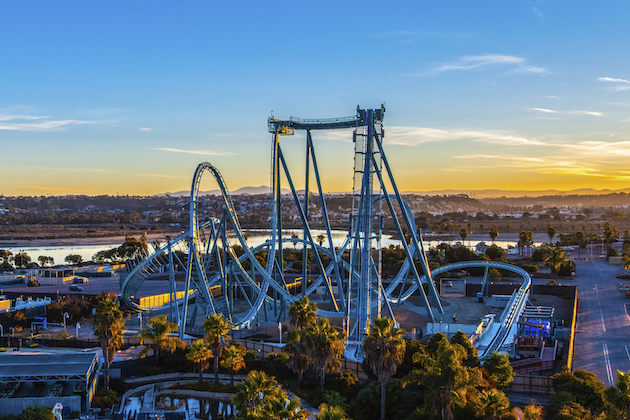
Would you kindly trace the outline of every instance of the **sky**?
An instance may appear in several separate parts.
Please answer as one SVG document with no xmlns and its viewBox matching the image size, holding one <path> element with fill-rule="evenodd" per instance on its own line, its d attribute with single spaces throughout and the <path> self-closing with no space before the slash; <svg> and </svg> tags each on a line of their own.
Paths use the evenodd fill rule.
<svg viewBox="0 0 630 420">
<path fill-rule="evenodd" d="M 630 187 L 630 46 L 630 1 L 527 0 L 501 1 L 226 1 L 0 1 L 0 195 L 132 194 L 143 195 L 189 190 L 196 166 L 205 160 L 218 168 L 230 189 L 270 184 L 271 136 L 266 128 L 268 117 L 336 118 L 355 115 L 356 107 L 378 108 L 385 103 L 385 151 L 399 188 L 404 191 L 471 190 L 621 189 Z M 313 139 L 325 191 L 351 191 L 354 153 L 351 130 L 313 132 Z M 281 138 L 295 184 L 303 185 L 305 134 Z M 212 179 L 204 179 L 203 189 L 216 189 Z"/>
</svg>

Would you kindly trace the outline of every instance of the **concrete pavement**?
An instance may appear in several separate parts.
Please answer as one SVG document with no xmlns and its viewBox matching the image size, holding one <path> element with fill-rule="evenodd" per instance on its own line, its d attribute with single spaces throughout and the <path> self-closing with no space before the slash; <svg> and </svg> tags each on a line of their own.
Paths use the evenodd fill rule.
<svg viewBox="0 0 630 420">
<path fill-rule="evenodd" d="M 618 265 L 611 265 L 605 262 L 589 262 L 579 261 L 577 265 L 575 281 L 578 287 L 578 311 L 573 369 L 581 369 L 595 373 L 599 379 L 607 386 L 615 385 L 616 375 L 616 369 L 625 372 L 630 371 L 630 323 L 626 315 L 624 305 L 630 302 L 619 289 L 620 283 L 627 284 L 627 280 L 616 279 L 616 275 L 624 273 L 623 267 Z"/>
</svg>

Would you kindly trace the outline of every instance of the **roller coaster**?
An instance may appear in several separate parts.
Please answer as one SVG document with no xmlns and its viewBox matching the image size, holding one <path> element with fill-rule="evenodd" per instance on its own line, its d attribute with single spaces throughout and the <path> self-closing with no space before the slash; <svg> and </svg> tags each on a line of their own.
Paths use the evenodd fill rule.
<svg viewBox="0 0 630 420">
<path fill-rule="evenodd" d="M 236 330 L 247 328 L 262 317 L 286 317 L 287 306 L 302 297 L 316 293 L 325 298 L 319 315 L 344 317 L 344 327 L 349 338 L 360 343 L 374 316 L 386 315 L 395 320 L 393 308 L 415 294 L 419 295 L 431 320 L 444 313 L 426 256 L 421 234 L 417 228 L 411 210 L 401 196 L 383 147 L 384 134 L 383 123 L 385 107 L 379 109 L 357 109 L 354 116 L 334 119 L 268 118 L 268 131 L 272 135 L 269 239 L 260 245 L 250 248 L 225 182 L 217 168 L 206 162 L 199 165 L 194 173 L 188 205 L 190 221 L 187 231 L 161 245 L 155 245 L 153 252 L 129 262 L 120 276 L 122 299 L 133 309 L 148 312 L 169 310 L 182 338 L 187 328 L 194 325 L 198 315 L 223 314 Z M 341 245 L 333 243 L 333 233 L 314 145 L 313 131 L 350 129 L 354 150 L 354 170 L 351 214 L 347 215 L 347 233 Z M 393 278 L 383 279 L 381 273 L 381 241 L 386 217 L 400 240 L 406 258 L 399 271 Z M 295 135 L 296 130 L 305 132 L 304 190 L 298 192 L 282 149 L 281 138 Z M 493 345 L 499 349 L 525 303 L 531 282 L 529 275 L 521 269 L 524 282 L 504 313 L 505 323 Z M 212 177 L 221 191 L 222 210 L 211 215 L 205 207 L 200 186 L 204 174 Z M 141 288 L 150 288 L 152 279 L 168 279 L 171 293 L 158 303 L 147 303 L 136 297 Z M 283 228 L 283 212 L 289 205 L 292 200 L 291 211 L 297 213 L 301 237 L 287 235 Z M 301 247 L 302 258 L 301 273 L 290 272 L 283 256 L 289 245 Z M 516 271 L 516 267 L 495 262 L 475 261 L 440 267 L 437 273 L 462 267 L 494 267 Z M 318 207 L 317 226 L 323 233 L 317 237 L 314 227 L 314 210 Z M 290 194 L 283 199 L 281 183 L 288 183 Z M 311 179 L 316 187 L 311 191 Z"/>
</svg>

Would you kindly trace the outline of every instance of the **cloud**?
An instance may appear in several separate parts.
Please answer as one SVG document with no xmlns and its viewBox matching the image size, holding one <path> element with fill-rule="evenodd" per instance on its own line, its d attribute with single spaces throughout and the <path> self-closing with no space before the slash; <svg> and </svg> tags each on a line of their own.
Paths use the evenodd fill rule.
<svg viewBox="0 0 630 420">
<path fill-rule="evenodd" d="M 391 126 L 386 129 L 386 142 L 389 144 L 412 146 L 429 142 L 440 142 L 462 140 L 470 140 L 494 144 L 511 145 L 546 145 L 538 141 L 513 135 L 508 132 L 496 131 L 485 131 L 461 129 L 453 129 L 449 130 L 424 127 Z"/>
<path fill-rule="evenodd" d="M 570 114 L 587 115 L 603 117 L 605 115 L 601 112 L 587 111 L 569 111 L 566 113 Z"/>
<path fill-rule="evenodd" d="M 436 67 L 428 71 L 428 74 L 435 74 L 455 70 L 469 70 L 480 69 L 500 65 L 506 65 L 517 66 L 508 73 L 549 73 L 546 69 L 525 64 L 526 60 L 521 57 L 497 54 L 484 54 L 486 55 L 464 56 L 454 63 Z"/>
<path fill-rule="evenodd" d="M 563 99 L 561 98 L 556 96 L 548 95 L 544 95 L 542 96 L 546 98 L 557 99 Z"/>
<path fill-rule="evenodd" d="M 199 150 L 186 150 L 170 148 L 154 148 L 154 150 L 157 150 L 169 152 L 182 153 L 201 155 L 218 156 L 227 156 L 234 155 L 234 153 L 224 152 L 209 151 Z"/>
<path fill-rule="evenodd" d="M 159 174 L 150 174 L 132 173 L 128 173 L 125 175 L 132 176 L 149 177 L 164 178 L 181 179 L 188 178 L 180 176 L 175 176 Z"/>
<path fill-rule="evenodd" d="M 154 130 L 151 128 L 139 128 L 140 131 L 150 132 Z"/>
<path fill-rule="evenodd" d="M 551 113 L 556 114 L 561 112 L 559 111 L 549 109 L 541 108 L 527 108 L 529 109 L 545 113 Z"/>
<path fill-rule="evenodd" d="M 630 83 L 628 80 L 617 78 L 604 77 L 600 77 L 596 80 L 604 82 L 606 82 L 621 83 L 630 84 Z"/>
<path fill-rule="evenodd" d="M 605 115 L 601 112 L 593 111 L 584 111 L 580 110 L 572 111 L 560 111 L 544 108 L 534 108 L 526 107 L 525 109 L 546 113 L 553 114 L 565 114 L 586 115 L 602 117 Z"/>
<path fill-rule="evenodd" d="M 52 131 L 60 129 L 70 125 L 89 124 L 93 124 L 93 121 L 71 120 L 73 119 L 63 120 L 45 120 L 52 117 L 48 116 L 11 115 L 10 115 L 0 115 L 0 121 L 5 121 L 5 123 L 0 123 L 0 130 L 23 131 L 34 131 L 39 132 L 48 131 Z M 23 120 L 29 121 L 38 120 L 43 120 L 39 122 L 13 122 Z"/>
<path fill-rule="evenodd" d="M 0 121 L 22 120 L 36 120 L 41 119 L 50 118 L 50 116 L 35 116 L 15 115 L 0 115 Z"/>
</svg>

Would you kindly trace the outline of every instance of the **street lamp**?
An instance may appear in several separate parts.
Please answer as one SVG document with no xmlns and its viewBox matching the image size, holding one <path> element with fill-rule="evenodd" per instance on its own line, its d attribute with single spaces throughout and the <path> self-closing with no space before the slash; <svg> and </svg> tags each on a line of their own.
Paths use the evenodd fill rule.
<svg viewBox="0 0 630 420">
<path fill-rule="evenodd" d="M 17 327 L 13 326 L 8 328 L 11 330 L 11 337 L 14 337 L 14 332 Z"/>
<path fill-rule="evenodd" d="M 69 315 L 66 311 L 63 315 L 63 326 L 65 331 L 66 327 L 66 319 L 70 318 L 69 317 Z"/>
<path fill-rule="evenodd" d="M 77 322 L 75 328 L 75 338 L 78 339 L 79 330 L 81 327 L 79 322 Z"/>
</svg>

